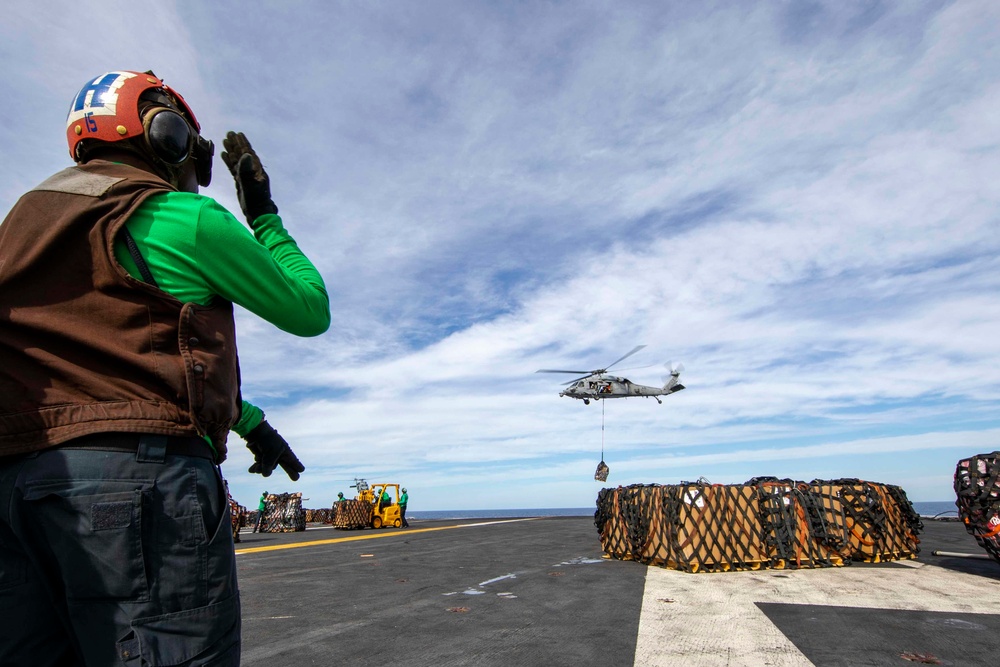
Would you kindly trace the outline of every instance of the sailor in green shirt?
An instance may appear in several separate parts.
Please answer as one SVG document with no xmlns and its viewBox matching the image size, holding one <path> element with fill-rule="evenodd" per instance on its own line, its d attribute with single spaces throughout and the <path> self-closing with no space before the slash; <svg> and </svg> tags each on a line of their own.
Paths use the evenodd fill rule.
<svg viewBox="0 0 1000 667">
<path fill-rule="evenodd" d="M 133 277 L 151 283 L 183 302 L 207 305 L 220 297 L 242 306 L 287 332 L 304 337 L 322 334 L 330 325 L 329 300 L 323 279 L 286 230 L 272 201 L 266 212 L 251 218 L 248 212 L 252 233 L 215 200 L 192 192 L 167 192 L 152 195 L 144 201 L 124 224 L 134 243 L 131 249 L 123 233 L 116 238 L 114 249 L 116 259 Z M 274 468 L 275 451 L 279 450 L 277 462 L 295 482 L 304 468 L 281 436 L 268 424 L 261 409 L 243 400 L 241 416 L 232 429 L 246 440 L 256 460 L 250 471 L 269 476 Z M 257 157 L 243 135 L 230 132 L 223 144 L 229 149 Z"/>
<path fill-rule="evenodd" d="M 4 371 L 36 381 L 38 390 L 0 405 L 0 433 L 21 447 L 21 430 L 11 415 L 32 414 L 40 427 L 28 433 L 46 444 L 40 452 L 0 459 L 0 561 L 20 578 L 14 588 L 0 586 L 0 609 L 18 609 L 18 622 L 0 631 L 0 664 L 167 664 L 176 666 L 239 664 L 241 645 L 240 603 L 232 531 L 220 529 L 229 522 L 229 507 L 218 465 L 232 420 L 255 458 L 249 471 L 268 476 L 280 465 L 293 481 L 305 468 L 257 407 L 240 402 L 232 303 L 297 336 L 320 336 L 330 325 L 329 298 L 321 276 L 285 229 L 259 157 L 242 133 L 228 132 L 221 157 L 233 178 L 246 225 L 198 190 L 211 182 L 214 149 L 183 97 L 151 72 L 113 71 L 87 81 L 72 100 L 65 127 L 69 152 L 75 164 L 24 196 L 4 220 L 0 248 L 0 292 L 16 284 L 24 307 L 0 309 L 0 347 L 17 351 L 15 364 L 4 355 Z M 86 492 L 87 503 L 61 503 L 58 512 L 40 512 L 21 487 L 37 483 L 55 498 Z M 14 282 L 13 256 L 24 275 L 52 277 L 27 286 Z M 199 346 L 206 364 L 194 363 L 190 348 Z M 80 437 L 62 438 L 59 433 L 75 427 Z M 101 356 L 102 363 L 87 364 L 88 352 Z M 51 406 L 52 396 L 70 398 Z M 213 455 L 204 435 L 218 448 Z"/>
<path fill-rule="evenodd" d="M 408 502 L 408 497 L 407 490 L 405 487 L 401 489 L 401 495 L 399 501 L 399 505 L 402 524 L 402 527 L 408 527 L 409 525 L 406 519 L 406 510 Z"/>
<path fill-rule="evenodd" d="M 259 502 L 255 524 L 252 532 L 258 532 L 262 522 L 267 503 L 268 492 L 265 490 L 262 494 Z"/>
<path fill-rule="evenodd" d="M 253 219 L 251 232 L 215 200 L 198 194 L 185 192 L 165 192 L 149 196 L 130 217 L 125 225 L 159 288 L 183 302 L 207 305 L 217 298 L 223 298 L 241 306 L 287 332 L 300 336 L 316 336 L 326 331 L 330 323 L 329 301 L 323 279 L 308 258 L 302 253 L 276 213 L 265 213 Z M 116 258 L 133 277 L 143 279 L 139 268 L 130 253 L 123 237 L 119 234 L 114 249 Z"/>
</svg>

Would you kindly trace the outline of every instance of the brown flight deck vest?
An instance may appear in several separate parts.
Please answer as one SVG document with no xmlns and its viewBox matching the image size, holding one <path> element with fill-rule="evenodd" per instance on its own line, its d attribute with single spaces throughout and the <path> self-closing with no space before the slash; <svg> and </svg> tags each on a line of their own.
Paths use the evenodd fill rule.
<svg viewBox="0 0 1000 667">
<path fill-rule="evenodd" d="M 97 160 L 61 171 L 21 197 L 0 227 L 0 456 L 46 449 L 84 435 L 108 432 L 128 432 L 175 436 L 209 435 L 221 459 L 226 458 L 225 437 L 240 412 L 239 373 L 232 304 L 219 297 L 211 307 L 181 302 L 167 293 L 131 277 L 113 256 L 113 239 L 126 220 L 149 195 L 174 189 L 159 177 L 130 166 Z"/>
</svg>

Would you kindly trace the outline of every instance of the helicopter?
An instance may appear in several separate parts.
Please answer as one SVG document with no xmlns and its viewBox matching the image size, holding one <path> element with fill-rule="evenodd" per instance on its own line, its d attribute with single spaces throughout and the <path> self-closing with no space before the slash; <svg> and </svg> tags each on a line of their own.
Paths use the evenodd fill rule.
<svg viewBox="0 0 1000 667">
<path fill-rule="evenodd" d="M 662 387 L 635 384 L 626 378 L 606 374 L 609 369 L 647 346 L 640 345 L 604 368 L 589 371 L 541 369 L 535 373 L 570 373 L 582 376 L 565 383 L 568 387 L 559 393 L 560 397 L 566 396 L 581 400 L 588 406 L 591 400 L 598 400 L 614 398 L 643 397 L 652 397 L 661 405 L 660 397 L 685 389 L 684 385 L 679 382 L 679 375 L 684 369 L 682 363 L 676 366 L 666 365 L 670 373 Z"/>
</svg>

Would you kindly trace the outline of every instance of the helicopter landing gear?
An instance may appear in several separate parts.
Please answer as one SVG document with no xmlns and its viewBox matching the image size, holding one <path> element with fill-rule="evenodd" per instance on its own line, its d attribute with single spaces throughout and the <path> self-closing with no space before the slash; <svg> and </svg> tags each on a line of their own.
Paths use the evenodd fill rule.
<svg viewBox="0 0 1000 667">
<path fill-rule="evenodd" d="M 590 400 L 588 399 L 583 399 L 583 401 L 585 405 L 589 405 L 590 404 Z"/>
<path fill-rule="evenodd" d="M 662 405 L 662 400 L 658 397 L 657 396 L 653 396 L 653 397 L 658 403 Z"/>
</svg>

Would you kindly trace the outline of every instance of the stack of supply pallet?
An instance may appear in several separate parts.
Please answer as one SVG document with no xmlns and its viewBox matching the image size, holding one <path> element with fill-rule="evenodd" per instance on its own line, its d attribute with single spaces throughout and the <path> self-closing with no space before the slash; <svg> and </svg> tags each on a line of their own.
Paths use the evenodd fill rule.
<svg viewBox="0 0 1000 667">
<path fill-rule="evenodd" d="M 1000 451 L 987 454 L 983 454 L 960 460 L 957 465 L 954 481 L 959 516 L 965 525 L 967 530 L 995 561 L 1000 562 Z"/>
<path fill-rule="evenodd" d="M 246 508 L 240 505 L 232 496 L 229 489 L 228 481 L 223 480 L 224 487 L 226 492 L 230 515 L 232 535 L 234 543 L 240 543 L 240 529 L 245 525 L 246 517 Z"/>
<path fill-rule="evenodd" d="M 333 522 L 333 510 L 329 509 L 305 509 L 306 517 L 306 522 L 308 523 L 313 522 L 329 524 Z"/>
<path fill-rule="evenodd" d="M 813 515 L 813 532 L 820 541 L 855 561 L 876 562 L 914 558 L 918 550 L 918 534 L 923 527 L 918 514 L 914 511 L 904 491 L 898 486 L 874 483 L 853 479 L 840 479 L 831 481 L 814 480 L 810 485 L 810 500 L 818 505 Z"/>
<path fill-rule="evenodd" d="M 365 528 L 371 525 L 374 504 L 364 500 L 342 500 L 334 503 L 332 510 L 334 527 L 341 529 L 350 529 Z"/>
<path fill-rule="evenodd" d="M 771 478 L 756 478 L 742 485 L 714 485 L 702 482 L 673 485 L 635 485 L 600 491 L 595 521 L 605 553 L 613 557 L 653 564 L 689 572 L 824 567 L 843 565 L 851 560 L 876 561 L 915 557 L 921 523 L 901 488 L 853 480 L 815 480 L 809 483 Z"/>
<path fill-rule="evenodd" d="M 240 528 L 245 525 L 246 517 L 246 508 L 238 504 L 229 493 L 227 488 L 227 493 L 230 510 L 233 539 L 234 543 L 240 542 Z"/>
<path fill-rule="evenodd" d="M 305 515 L 301 503 L 301 493 L 286 494 L 272 494 L 267 497 L 265 510 L 260 525 L 259 532 L 266 533 L 305 531 Z"/>
<path fill-rule="evenodd" d="M 756 490 L 747 503 L 752 508 L 755 501 L 763 532 L 767 566 L 777 569 L 840 566 L 850 556 L 842 550 L 837 549 L 838 543 L 817 539 L 818 535 L 815 530 L 816 504 L 809 486 L 789 479 L 755 478 L 742 487 Z"/>
</svg>

